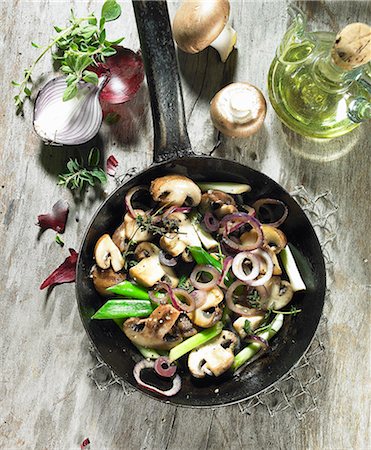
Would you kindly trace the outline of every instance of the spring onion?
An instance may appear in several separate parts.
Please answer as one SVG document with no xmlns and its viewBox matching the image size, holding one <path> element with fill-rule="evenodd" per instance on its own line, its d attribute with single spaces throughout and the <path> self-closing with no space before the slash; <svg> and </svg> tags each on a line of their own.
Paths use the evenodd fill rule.
<svg viewBox="0 0 371 450">
<path fill-rule="evenodd" d="M 228 194 L 240 194 L 251 191 L 251 186 L 247 184 L 243 184 L 230 182 L 204 182 L 202 183 L 197 183 L 202 191 L 214 190 L 218 190 L 224 192 Z"/>
<path fill-rule="evenodd" d="M 124 297 L 128 297 L 134 299 L 145 300 L 149 300 L 149 295 L 146 289 L 145 289 L 125 280 L 125 281 L 121 282 L 114 286 L 107 288 L 107 291 Z"/>
<path fill-rule="evenodd" d="M 191 222 L 203 246 L 208 250 L 209 250 L 218 246 L 219 245 L 217 241 L 213 238 L 211 234 L 204 230 L 204 229 L 200 224 L 195 214 L 191 214 L 190 217 Z"/>
<path fill-rule="evenodd" d="M 115 299 L 113 300 L 108 300 L 92 317 L 92 319 L 116 319 L 132 317 L 145 317 L 149 316 L 153 312 L 153 308 L 150 301 L 146 300 L 125 300 Z"/>
<path fill-rule="evenodd" d="M 285 270 L 288 276 L 291 285 L 294 292 L 304 290 L 306 290 L 306 285 L 302 279 L 295 260 L 290 248 L 287 244 L 284 249 L 280 252 L 280 256 Z"/>
<path fill-rule="evenodd" d="M 169 357 L 170 363 L 178 359 L 182 356 L 209 341 L 220 334 L 223 328 L 223 323 L 219 322 L 212 327 L 207 329 L 206 329 L 187 339 L 171 349 L 169 353 Z"/>
<path fill-rule="evenodd" d="M 262 348 L 262 344 L 255 342 L 257 343 L 250 343 L 244 348 L 235 356 L 233 365 L 232 366 L 232 370 L 235 371 L 256 354 Z M 284 318 L 283 314 L 280 313 L 275 316 L 268 329 L 264 331 L 256 333 L 259 337 L 268 341 L 275 336 L 282 326 Z"/>
</svg>

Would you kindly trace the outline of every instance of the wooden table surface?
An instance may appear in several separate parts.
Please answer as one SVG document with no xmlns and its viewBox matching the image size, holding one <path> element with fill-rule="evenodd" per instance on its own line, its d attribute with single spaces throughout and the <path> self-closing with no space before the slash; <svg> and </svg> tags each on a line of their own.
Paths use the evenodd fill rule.
<svg viewBox="0 0 371 450">
<path fill-rule="evenodd" d="M 38 54 L 29 42 L 46 43 L 51 36 L 53 24 L 64 25 L 72 5 L 78 16 L 99 9 L 100 2 L 8 0 L 0 4 L 0 22 L 2 31 L 0 84 L 2 88 L 0 143 L 0 251 L 2 256 L 0 313 L 1 319 L 1 396 L 0 449 L 77 449 L 84 438 L 89 437 L 93 450 L 136 449 L 369 449 L 370 306 L 369 301 L 369 263 L 370 253 L 369 224 L 370 176 L 369 125 L 364 125 L 346 137 L 325 143 L 308 141 L 293 134 L 281 125 L 270 106 L 264 128 L 249 140 L 223 139 L 215 155 L 231 158 L 264 172 L 290 190 L 302 183 L 313 196 L 330 189 L 339 207 L 335 229 L 336 239 L 331 251 L 334 264 L 331 301 L 325 307 L 327 322 L 324 338 L 326 350 L 321 357 L 322 378 L 317 384 L 318 408 L 300 422 L 291 408 L 271 418 L 265 408 L 254 408 L 249 415 L 242 415 L 238 406 L 210 410 L 190 410 L 160 403 L 137 392 L 126 395 L 117 385 L 100 392 L 86 374 L 94 362 L 88 350 L 89 343 L 78 314 L 73 283 L 56 287 L 48 298 L 39 288 L 40 283 L 68 254 L 68 247 L 78 248 L 85 229 L 93 213 L 102 200 L 102 194 L 91 191 L 80 201 L 76 201 L 67 189 L 57 186 L 57 176 L 63 169 L 69 156 L 82 153 L 44 146 L 32 130 L 32 106 L 27 104 L 24 118 L 14 116 L 12 80 L 20 78 L 22 71 Z M 189 134 L 196 153 L 210 152 L 217 139 L 208 114 L 209 101 L 221 86 L 232 80 L 248 81 L 260 87 L 267 96 L 266 82 L 269 65 L 289 21 L 285 2 L 232 1 L 232 21 L 238 33 L 238 49 L 224 66 L 211 48 L 196 56 L 179 54 Z M 119 161 L 119 173 L 125 173 L 130 167 L 144 168 L 152 161 L 152 131 L 147 89 L 144 85 L 135 100 L 118 108 L 124 123 L 112 126 L 103 125 L 97 144 L 106 156 L 113 153 Z M 370 22 L 371 3 L 359 1 L 297 2 L 308 15 L 311 29 L 336 30 L 353 21 Z M 49 230 L 40 236 L 35 223 L 38 214 L 50 211 L 52 205 L 60 198 L 67 199 L 71 208 L 62 250 L 54 241 L 55 233 Z M 131 3 L 125 1 L 121 18 L 109 28 L 114 37 L 124 34 L 126 46 L 138 50 L 139 44 Z M 36 71 L 44 80 L 52 78 L 51 63 L 47 56 Z M 170 2 L 169 9 L 172 17 L 179 2 Z M 114 181 L 110 180 L 106 192 L 114 189 Z"/>
</svg>

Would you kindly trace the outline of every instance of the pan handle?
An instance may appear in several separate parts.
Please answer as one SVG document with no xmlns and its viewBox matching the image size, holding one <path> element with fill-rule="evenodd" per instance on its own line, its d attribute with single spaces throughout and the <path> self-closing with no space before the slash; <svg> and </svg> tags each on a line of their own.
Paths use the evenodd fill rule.
<svg viewBox="0 0 371 450">
<path fill-rule="evenodd" d="M 133 0 L 133 4 L 141 46 L 150 97 L 154 132 L 154 161 L 159 162 L 177 157 L 182 157 L 192 154 L 191 147 L 186 126 L 182 91 L 167 5 L 166 1 L 160 0 L 155 1 L 147 0 Z"/>
</svg>

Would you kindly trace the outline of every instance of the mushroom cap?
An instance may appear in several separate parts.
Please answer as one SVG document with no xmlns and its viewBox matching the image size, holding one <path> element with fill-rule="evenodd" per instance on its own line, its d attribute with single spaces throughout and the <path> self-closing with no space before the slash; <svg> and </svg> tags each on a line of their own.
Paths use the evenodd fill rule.
<svg viewBox="0 0 371 450">
<path fill-rule="evenodd" d="M 177 11 L 173 23 L 173 34 L 178 47 L 187 53 L 197 53 L 203 50 L 211 44 L 220 34 L 228 21 L 230 10 L 229 0 L 185 0 L 181 5 Z"/>
<path fill-rule="evenodd" d="M 201 210 L 205 211 L 210 210 L 220 219 L 226 215 L 231 214 L 237 211 L 236 203 L 233 197 L 230 195 L 221 191 L 215 190 L 208 190 L 207 192 L 203 193 L 200 205 Z"/>
<path fill-rule="evenodd" d="M 154 200 L 164 205 L 166 204 L 176 206 L 181 206 L 185 204 L 193 207 L 198 205 L 201 200 L 201 190 L 192 180 L 184 176 L 175 174 L 173 175 L 168 175 L 163 177 L 157 178 L 151 182 L 150 192 Z"/>
<path fill-rule="evenodd" d="M 119 249 L 114 243 L 111 238 L 108 234 L 105 234 L 100 237 L 95 246 L 94 253 L 97 265 L 102 269 L 108 269 L 111 265 L 115 272 L 121 271 L 124 266 L 125 262 Z"/>
<path fill-rule="evenodd" d="M 112 296 L 112 293 L 108 292 L 106 289 L 119 283 L 126 279 L 126 275 L 122 273 L 118 272 L 118 273 L 114 272 L 111 268 L 104 270 L 100 269 L 97 265 L 94 265 L 91 270 L 91 275 L 93 282 L 95 288 L 99 294 L 106 297 L 108 296 Z"/>
<path fill-rule="evenodd" d="M 126 336 L 135 344 L 145 347 L 164 350 L 168 350 L 178 344 L 183 340 L 182 336 L 177 332 L 180 330 L 172 330 L 180 314 L 181 313 L 172 306 L 168 304 L 158 306 L 147 319 L 133 318 L 129 318 L 123 325 L 123 330 Z"/>
<path fill-rule="evenodd" d="M 189 316 L 195 325 L 199 326 L 203 328 L 208 328 L 214 325 L 218 321 L 219 321 L 222 315 L 222 310 L 218 305 L 223 301 L 224 295 L 222 291 L 219 287 L 215 287 L 207 292 L 207 296 L 205 301 L 200 307 L 195 309 L 193 312 L 189 313 Z"/>
<path fill-rule="evenodd" d="M 248 137 L 256 133 L 262 127 L 266 114 L 266 101 L 261 91 L 253 85 L 243 82 L 236 82 L 228 85 L 218 92 L 211 101 L 210 113 L 214 126 L 226 136 L 243 138 Z"/>
</svg>

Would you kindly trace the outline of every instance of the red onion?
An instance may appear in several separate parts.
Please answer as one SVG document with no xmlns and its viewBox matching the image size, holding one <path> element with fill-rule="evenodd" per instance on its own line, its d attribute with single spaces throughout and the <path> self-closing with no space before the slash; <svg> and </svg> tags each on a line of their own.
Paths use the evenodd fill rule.
<svg viewBox="0 0 371 450">
<path fill-rule="evenodd" d="M 177 288 L 172 291 L 173 293 L 173 305 L 176 309 L 181 310 L 188 313 L 194 311 L 196 307 L 195 303 L 195 299 L 193 298 L 191 294 L 184 289 L 178 288 Z M 185 302 L 179 300 L 179 297 L 184 298 Z"/>
<path fill-rule="evenodd" d="M 249 286 L 242 282 L 238 280 L 231 284 L 226 293 L 226 303 L 229 309 L 234 312 L 240 315 L 247 317 L 252 316 L 257 314 L 258 310 L 256 309 L 245 307 L 239 304 L 235 304 L 234 299 L 234 293 L 238 287 L 242 286 L 245 288 L 249 289 Z"/>
<path fill-rule="evenodd" d="M 274 267 L 273 262 L 271 258 L 267 252 L 262 250 L 263 249 L 257 249 L 252 251 L 253 255 L 257 255 L 260 257 L 265 261 L 267 266 L 266 273 L 260 278 L 247 282 L 251 286 L 260 286 L 264 285 L 267 281 L 269 281 L 272 276 Z"/>
<path fill-rule="evenodd" d="M 127 211 L 133 218 L 136 218 L 137 215 L 134 210 L 131 203 L 131 200 L 134 194 L 141 190 L 147 190 L 148 192 L 148 187 L 143 185 L 139 185 L 132 188 L 128 191 L 125 197 L 125 203 Z"/>
<path fill-rule="evenodd" d="M 207 230 L 207 231 L 214 232 L 218 230 L 219 226 L 219 222 L 217 218 L 209 211 L 207 213 L 206 211 L 204 218 L 203 217 L 203 222 Z"/>
<path fill-rule="evenodd" d="M 260 336 L 256 335 L 249 335 L 246 337 L 246 341 L 248 342 L 261 344 L 262 348 L 263 348 L 266 350 L 269 346 L 268 341 Z"/>
<path fill-rule="evenodd" d="M 253 205 L 253 209 L 254 207 L 259 218 L 259 211 L 262 206 L 267 205 L 279 205 L 283 207 L 284 211 L 282 217 L 274 222 L 270 223 L 264 223 L 265 225 L 269 225 L 275 227 L 277 227 L 281 225 L 286 219 L 288 215 L 288 208 L 286 204 L 281 201 L 277 199 L 265 198 L 257 200 Z"/>
<path fill-rule="evenodd" d="M 203 306 L 206 301 L 207 297 L 207 291 L 203 290 L 196 290 L 192 291 L 191 295 L 194 299 L 195 303 L 195 307 L 196 309 L 201 307 L 202 306 Z"/>
<path fill-rule="evenodd" d="M 151 391 L 164 396 L 169 397 L 176 395 L 180 391 L 181 387 L 181 378 L 177 374 L 173 380 L 173 386 L 168 390 L 162 390 L 146 383 L 142 381 L 141 376 L 141 371 L 144 369 L 153 369 L 155 365 L 155 362 L 144 359 L 137 363 L 134 368 L 133 373 L 134 377 L 138 384 L 138 385 Z"/>
<path fill-rule="evenodd" d="M 160 356 L 160 357 L 156 359 L 154 365 L 154 369 L 158 375 L 159 375 L 163 377 L 168 378 L 172 377 L 175 373 L 177 369 L 176 365 L 171 365 L 169 360 L 168 358 L 164 356 Z"/>
<path fill-rule="evenodd" d="M 114 155 L 110 155 L 107 159 L 106 166 L 106 170 L 107 174 L 113 177 L 115 176 L 118 164 L 118 162 Z"/>
<path fill-rule="evenodd" d="M 80 446 L 80 449 L 83 450 L 87 450 L 90 444 L 90 442 L 89 438 L 85 438 L 87 439 L 84 439 Z"/>
<path fill-rule="evenodd" d="M 173 301 L 172 296 L 173 298 L 173 293 L 171 288 L 167 283 L 163 282 L 159 282 L 154 286 L 152 290 L 148 292 L 150 299 L 155 303 L 159 305 L 168 303 L 168 299 L 169 300 Z M 157 297 L 156 295 L 160 290 L 164 290 L 166 291 L 166 295 L 162 297 Z"/>
<path fill-rule="evenodd" d="M 225 286 L 224 280 L 227 275 L 229 270 L 232 265 L 233 261 L 233 257 L 231 256 L 229 256 L 224 259 L 223 264 L 222 272 L 219 279 L 218 280 L 218 285 L 221 287 L 225 289 L 227 289 L 226 284 Z"/>
<path fill-rule="evenodd" d="M 75 281 L 76 273 L 76 266 L 78 257 L 78 253 L 74 249 L 70 248 L 69 250 L 70 254 L 61 265 L 48 276 L 46 280 L 41 284 L 40 289 L 44 289 L 47 287 L 52 287 L 58 284 L 69 283 Z"/>
<path fill-rule="evenodd" d="M 173 257 L 170 257 L 169 259 L 169 255 L 166 254 L 161 250 L 159 254 L 159 257 L 160 263 L 166 266 L 171 267 L 175 266 L 177 264 L 177 260 Z"/>
<path fill-rule="evenodd" d="M 142 58 L 140 52 L 136 53 L 129 49 L 119 46 L 114 46 L 117 53 L 112 56 L 107 58 L 105 63 L 98 63 L 97 67 L 90 66 L 88 69 L 96 73 L 100 77 L 109 74 L 109 81 L 102 90 L 100 96 L 101 99 L 111 104 L 117 104 L 124 103 L 132 99 L 140 88 L 144 78 L 144 70 Z"/>
<path fill-rule="evenodd" d="M 68 203 L 64 200 L 60 200 L 53 205 L 51 213 L 39 215 L 37 216 L 38 221 L 37 225 L 43 230 L 49 229 L 50 228 L 59 233 L 63 233 L 64 232 L 67 219 L 69 211 L 69 207 Z"/>
<path fill-rule="evenodd" d="M 259 275 L 260 271 L 260 263 L 258 257 L 250 252 L 240 252 L 234 257 L 232 267 L 233 272 L 236 277 L 240 280 L 246 282 L 253 280 Z M 252 264 L 252 268 L 249 274 L 246 274 L 243 267 L 244 260 L 250 260 Z"/>
<path fill-rule="evenodd" d="M 210 290 L 216 286 L 219 278 L 219 273 L 217 269 L 211 266 L 207 265 L 197 265 L 193 270 L 190 276 L 190 281 L 193 286 L 197 289 Z M 210 274 L 213 278 L 209 281 L 204 283 L 197 280 L 197 275 L 203 272 Z"/>
<path fill-rule="evenodd" d="M 261 246 L 263 242 L 263 234 L 260 222 L 256 219 L 246 213 L 238 213 L 232 214 L 225 216 L 221 222 L 221 225 L 224 225 L 225 229 L 223 234 L 223 241 L 231 248 L 239 251 L 252 250 L 257 248 Z M 242 225 L 246 223 L 248 224 L 257 232 L 257 239 L 255 243 L 248 243 L 244 244 L 240 243 L 236 243 L 236 242 L 227 236 L 234 229 L 234 231 Z M 228 222 L 237 222 L 238 226 L 237 228 L 233 227 L 228 230 Z"/>
<path fill-rule="evenodd" d="M 169 208 L 163 213 L 162 218 L 166 218 L 167 217 L 171 214 L 175 212 L 180 212 L 186 214 L 190 212 L 192 208 L 190 207 L 186 207 L 172 206 Z"/>
</svg>

